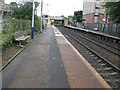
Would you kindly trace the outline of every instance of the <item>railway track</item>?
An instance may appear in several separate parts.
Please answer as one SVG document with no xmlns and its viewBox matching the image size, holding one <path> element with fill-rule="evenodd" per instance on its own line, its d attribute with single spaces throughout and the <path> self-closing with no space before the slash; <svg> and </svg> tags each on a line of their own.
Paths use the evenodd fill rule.
<svg viewBox="0 0 120 90">
<path fill-rule="evenodd" d="M 119 56 L 120 56 L 120 48 L 119 44 L 112 43 L 107 41 L 101 40 L 100 40 L 97 38 L 92 36 L 87 33 L 85 33 L 85 34 L 79 31 L 80 30 L 74 30 L 72 29 L 69 31 L 75 34 L 80 37 L 85 39 L 101 47 Z"/>
<path fill-rule="evenodd" d="M 110 62 L 115 66 L 120 69 L 120 61 L 119 60 L 120 56 L 119 53 L 120 55 L 120 50 L 118 50 L 112 47 L 108 46 L 106 45 L 108 44 L 103 44 L 106 42 L 102 43 L 101 43 L 96 40 L 96 41 L 92 39 L 88 38 L 90 36 L 85 37 L 87 36 L 84 36 L 81 32 L 81 36 L 78 32 L 76 34 L 75 32 L 77 31 L 69 29 L 61 27 L 63 28 L 60 28 L 65 30 L 63 31 L 67 31 L 68 34 L 68 31 L 70 35 L 73 36 L 78 39 L 87 46 L 93 50 L 104 58 L 108 60 Z"/>
<path fill-rule="evenodd" d="M 72 33 L 70 29 L 66 29 L 66 28 L 61 27 L 59 28 L 58 28 L 61 32 L 75 47 L 87 60 L 96 70 L 108 83 L 113 89 L 120 89 L 120 70 L 119 66 L 118 66 L 114 63 L 111 63 L 109 59 L 110 58 L 104 58 L 103 54 L 105 53 L 106 52 L 110 52 L 108 53 L 112 55 L 114 54 L 117 58 L 117 54 L 113 52 L 109 51 L 111 50 L 106 50 L 106 48 L 105 47 L 101 47 L 100 44 L 98 47 L 98 44 L 94 44 L 97 42 L 93 41 L 92 41 L 84 36 L 80 36 L 77 32 L 77 34 L 73 32 Z M 100 52 L 99 54 L 99 49 L 102 50 L 102 49 L 105 51 L 102 55 Z M 112 60 L 115 62 L 114 59 Z M 95 49 L 96 47 L 96 51 Z"/>
</svg>

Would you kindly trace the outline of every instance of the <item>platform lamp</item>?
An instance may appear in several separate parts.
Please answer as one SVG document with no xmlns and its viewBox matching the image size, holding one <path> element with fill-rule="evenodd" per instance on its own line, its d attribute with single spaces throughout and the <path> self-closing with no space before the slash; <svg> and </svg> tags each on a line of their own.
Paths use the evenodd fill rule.
<svg viewBox="0 0 120 90">
<path fill-rule="evenodd" d="M 41 28 L 40 26 L 41 30 L 40 28 L 40 33 L 42 33 L 42 23 L 43 25 L 42 21 L 42 17 L 43 5 L 43 0 L 41 0 Z"/>
<path fill-rule="evenodd" d="M 32 0 L 33 4 L 33 8 L 32 15 L 32 26 L 31 35 L 31 39 L 34 39 L 34 17 L 35 9 L 34 11 L 35 7 L 34 0 Z"/>
</svg>

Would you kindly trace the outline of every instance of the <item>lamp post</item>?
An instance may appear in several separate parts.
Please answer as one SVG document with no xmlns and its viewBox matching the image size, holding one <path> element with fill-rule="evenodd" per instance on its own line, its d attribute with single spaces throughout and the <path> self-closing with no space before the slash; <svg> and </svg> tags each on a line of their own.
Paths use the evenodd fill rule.
<svg viewBox="0 0 120 90">
<path fill-rule="evenodd" d="M 41 27 L 40 31 L 42 34 L 42 16 L 43 4 L 43 0 L 41 0 Z"/>
<path fill-rule="evenodd" d="M 49 17 L 48 14 L 49 10 L 46 8 L 47 11 L 44 13 L 43 21 L 44 23 L 44 29 L 48 24 L 48 20 L 49 22 L 48 17 Z M 47 6 L 49 6 L 49 4 L 44 4 Z"/>
<path fill-rule="evenodd" d="M 34 8 L 35 10 L 34 0 L 33 1 L 33 5 L 32 18 L 32 26 L 31 35 L 31 39 L 34 39 L 34 11 L 35 13 Z"/>
</svg>

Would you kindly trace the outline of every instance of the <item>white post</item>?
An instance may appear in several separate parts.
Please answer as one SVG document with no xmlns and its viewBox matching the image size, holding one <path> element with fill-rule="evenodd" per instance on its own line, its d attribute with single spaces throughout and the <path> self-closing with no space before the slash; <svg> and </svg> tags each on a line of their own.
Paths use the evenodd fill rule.
<svg viewBox="0 0 120 90">
<path fill-rule="evenodd" d="M 33 6 L 32 19 L 32 26 L 31 35 L 31 39 L 34 39 L 34 11 L 35 5 L 34 4 L 34 0 L 33 1 Z"/>
<path fill-rule="evenodd" d="M 43 20 L 42 15 L 43 4 L 43 0 L 41 0 L 41 28 L 40 32 L 42 32 L 42 18 Z"/>
</svg>

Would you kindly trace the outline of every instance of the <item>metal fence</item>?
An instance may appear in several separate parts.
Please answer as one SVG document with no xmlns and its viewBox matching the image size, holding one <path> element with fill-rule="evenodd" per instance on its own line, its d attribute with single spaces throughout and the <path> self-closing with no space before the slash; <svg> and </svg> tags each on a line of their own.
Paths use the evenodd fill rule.
<svg viewBox="0 0 120 90">
<path fill-rule="evenodd" d="M 117 24 L 106 24 L 104 23 L 100 24 L 94 23 L 96 24 L 88 23 L 85 24 L 81 23 L 77 23 L 76 27 L 81 28 L 92 30 L 99 32 L 100 32 L 111 35 L 115 36 L 120 37 L 120 24 L 119 23 Z"/>
</svg>

